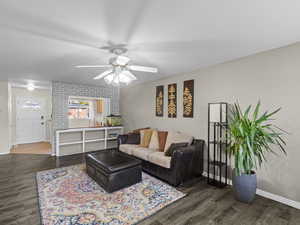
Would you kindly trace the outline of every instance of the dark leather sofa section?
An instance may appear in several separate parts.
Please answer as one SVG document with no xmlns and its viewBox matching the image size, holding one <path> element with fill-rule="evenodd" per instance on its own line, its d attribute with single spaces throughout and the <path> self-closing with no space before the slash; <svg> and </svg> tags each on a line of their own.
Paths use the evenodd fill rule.
<svg viewBox="0 0 300 225">
<path fill-rule="evenodd" d="M 151 162 L 140 159 L 142 162 L 142 169 L 146 172 L 165 181 L 174 186 L 177 186 L 182 183 L 189 180 L 202 175 L 203 171 L 203 156 L 205 141 L 200 139 L 194 139 L 192 145 L 182 148 L 178 149 L 174 151 L 171 160 L 171 168 L 165 168 L 155 164 Z M 118 145 L 123 144 L 127 144 L 128 134 L 126 135 L 119 135 L 118 140 Z M 139 144 L 138 142 L 133 144 Z"/>
</svg>

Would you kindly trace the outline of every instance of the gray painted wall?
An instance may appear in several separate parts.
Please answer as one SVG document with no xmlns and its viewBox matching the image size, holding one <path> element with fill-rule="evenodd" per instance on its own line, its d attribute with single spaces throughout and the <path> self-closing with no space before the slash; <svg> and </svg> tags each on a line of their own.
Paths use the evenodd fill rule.
<svg viewBox="0 0 300 225">
<path fill-rule="evenodd" d="M 250 104 L 254 104 L 260 99 L 263 105 L 263 109 L 273 110 L 282 106 L 282 110 L 277 116 L 276 124 L 292 133 L 287 138 L 287 147 L 288 157 L 268 155 L 268 162 L 257 172 L 258 176 L 258 187 L 263 190 L 300 202 L 300 183 L 298 180 L 300 169 L 300 153 L 299 149 L 300 143 L 300 124 L 299 120 L 300 110 L 299 95 L 300 91 L 299 87 L 300 81 L 300 43 L 293 45 L 250 56 L 237 60 L 199 70 L 189 74 L 182 74 L 162 80 L 121 89 L 120 105 L 126 131 L 141 127 L 149 126 L 161 129 L 176 130 L 188 133 L 197 138 L 201 138 L 207 140 L 207 108 L 209 102 L 225 101 L 233 104 L 237 99 L 241 104 L 244 107 Z M 183 80 L 195 79 L 195 99 L 194 118 L 192 119 L 182 117 L 182 96 Z M 178 117 L 174 119 L 167 118 L 167 85 L 175 82 L 178 84 Z M 165 88 L 164 117 L 162 118 L 155 116 L 155 86 L 164 84 Z"/>
<path fill-rule="evenodd" d="M 6 81 L 0 81 L 0 154 L 5 154 L 9 152 L 10 151 L 9 146 L 9 142 L 10 138 L 9 135 L 10 131 L 9 126 L 9 110 L 8 112 L 9 103 L 8 101 L 9 97 L 8 82 Z"/>
</svg>

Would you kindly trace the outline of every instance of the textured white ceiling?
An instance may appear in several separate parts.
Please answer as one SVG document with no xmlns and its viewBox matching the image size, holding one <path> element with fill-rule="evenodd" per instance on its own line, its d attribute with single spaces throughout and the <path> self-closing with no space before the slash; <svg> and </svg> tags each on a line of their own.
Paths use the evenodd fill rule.
<svg viewBox="0 0 300 225">
<path fill-rule="evenodd" d="M 11 79 L 57 80 L 70 82 L 102 85 L 101 81 L 95 81 L 91 78 L 103 71 L 103 69 L 76 69 L 73 65 L 84 64 L 106 64 L 110 56 L 108 52 L 97 48 L 106 46 L 108 42 L 128 44 L 129 50 L 127 54 L 135 64 L 158 67 L 160 73 L 154 74 L 135 72 L 140 82 L 143 82 L 190 71 L 206 66 L 223 62 L 270 49 L 290 44 L 300 40 L 300 0 L 294 0 L 184 0 L 75 0 L 28 0 L 24 1 L 16 0 L 1 0 L 0 5 L 0 80 Z"/>
</svg>

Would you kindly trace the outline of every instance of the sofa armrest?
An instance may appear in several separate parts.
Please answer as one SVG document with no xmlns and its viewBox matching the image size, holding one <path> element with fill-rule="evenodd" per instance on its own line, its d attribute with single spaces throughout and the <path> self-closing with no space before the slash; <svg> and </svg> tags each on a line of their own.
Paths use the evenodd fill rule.
<svg viewBox="0 0 300 225">
<path fill-rule="evenodd" d="M 192 159 L 195 154 L 195 146 L 191 145 L 191 146 L 184 147 L 177 149 L 173 152 L 171 161 L 171 165 L 176 167 L 179 169 L 184 167 L 184 165 L 186 165 L 190 163 Z"/>
<path fill-rule="evenodd" d="M 173 153 L 171 161 L 171 167 L 175 172 L 176 170 L 176 179 L 180 180 L 180 182 L 182 182 L 187 179 L 188 179 L 192 176 L 198 176 L 202 175 L 203 169 L 203 156 L 204 146 L 205 142 L 202 140 L 194 140 L 193 144 L 189 146 L 177 149 Z"/>
<path fill-rule="evenodd" d="M 182 161 L 189 160 L 189 164 L 194 162 L 195 161 L 198 163 L 202 162 L 203 164 L 203 157 L 204 147 L 205 141 L 203 140 L 198 139 L 194 139 L 193 144 L 186 147 L 182 147 L 177 149 L 173 152 L 172 159 L 173 163 L 181 163 Z"/>
</svg>

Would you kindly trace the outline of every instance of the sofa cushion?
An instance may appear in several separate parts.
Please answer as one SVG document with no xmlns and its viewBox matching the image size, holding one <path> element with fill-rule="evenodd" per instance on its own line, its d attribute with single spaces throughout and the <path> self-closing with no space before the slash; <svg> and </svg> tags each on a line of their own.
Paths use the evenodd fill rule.
<svg viewBox="0 0 300 225">
<path fill-rule="evenodd" d="M 119 146 L 119 150 L 130 155 L 132 154 L 132 150 L 135 149 L 139 148 L 139 145 L 129 144 L 122 144 Z"/>
<path fill-rule="evenodd" d="M 138 132 L 140 135 L 140 144 L 141 144 L 144 137 L 144 130 L 147 130 L 151 128 L 142 128 L 137 130 L 136 130 L 132 133 L 136 133 L 138 130 Z"/>
<path fill-rule="evenodd" d="M 166 156 L 165 157 L 164 152 L 156 152 L 158 151 L 154 152 L 148 155 L 148 161 L 150 161 L 150 162 L 165 168 L 171 168 L 171 157 Z"/>
<path fill-rule="evenodd" d="M 142 147 L 138 147 L 140 148 L 134 148 L 132 151 L 132 155 L 138 158 L 148 161 L 149 159 L 149 155 L 153 153 L 154 152 L 156 151 L 154 150 Z"/>
<path fill-rule="evenodd" d="M 165 146 L 168 133 L 167 131 L 158 131 L 159 147 L 159 151 L 164 152 L 164 150 Z"/>
<path fill-rule="evenodd" d="M 141 140 L 140 145 L 141 147 L 145 147 L 148 148 L 149 144 L 150 143 L 153 130 L 149 129 L 145 129 L 147 130 L 142 130 L 140 131 L 141 135 Z"/>
<path fill-rule="evenodd" d="M 150 142 L 148 148 L 150 149 L 159 150 L 159 145 L 158 132 L 157 130 L 153 130 Z"/>
<path fill-rule="evenodd" d="M 127 139 L 126 143 L 129 144 L 140 144 L 140 134 L 138 133 L 139 134 L 135 133 L 129 133 Z"/>
<path fill-rule="evenodd" d="M 189 146 L 192 143 L 193 139 L 193 137 L 189 135 L 179 132 L 169 131 L 168 134 L 164 150 L 165 153 L 168 150 L 172 143 L 181 143 L 186 142 Z"/>
</svg>

